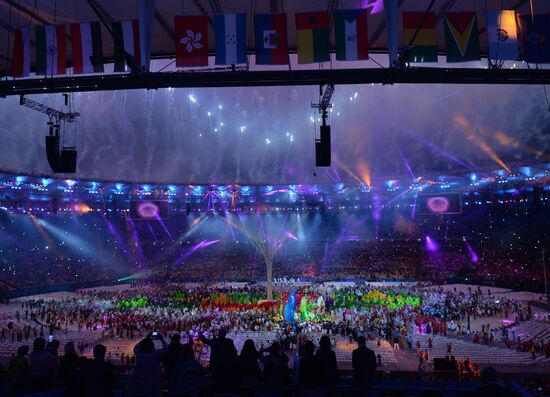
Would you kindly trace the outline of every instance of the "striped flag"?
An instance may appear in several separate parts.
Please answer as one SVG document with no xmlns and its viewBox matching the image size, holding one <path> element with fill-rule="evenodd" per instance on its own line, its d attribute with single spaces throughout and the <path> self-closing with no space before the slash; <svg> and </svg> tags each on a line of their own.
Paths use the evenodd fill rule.
<svg viewBox="0 0 550 397">
<path fill-rule="evenodd" d="M 422 25 L 419 30 L 412 45 L 409 56 L 409 62 L 438 62 L 437 51 L 436 26 L 436 20 L 435 13 L 431 12 L 426 14 L 425 12 L 403 12 L 403 41 L 405 46 L 408 46 L 416 31 L 419 27 L 424 17 Z"/>
<path fill-rule="evenodd" d="M 334 15 L 335 25 L 336 49 L 336 59 L 344 61 L 363 60 L 368 59 L 368 40 L 367 21 L 368 11 L 361 9 L 357 10 L 337 10 Z"/>
<path fill-rule="evenodd" d="M 73 64 L 73 70 L 74 74 L 91 73 L 100 73 L 104 72 L 102 42 L 100 24 L 99 22 L 80 23 L 70 24 L 71 40 Z"/>
<path fill-rule="evenodd" d="M 287 39 L 287 14 L 258 14 L 254 16 L 255 44 L 255 56 L 256 64 L 288 64 L 289 61 Z"/>
<path fill-rule="evenodd" d="M 175 31 L 176 67 L 197 66 L 208 66 L 208 17 L 205 15 L 198 15 L 196 16 L 176 16 L 174 19 Z"/>
<path fill-rule="evenodd" d="M 298 59 L 298 63 L 312 63 L 330 61 L 329 46 L 329 16 L 328 12 L 308 12 L 306 13 L 295 13 Z"/>
<path fill-rule="evenodd" d="M 25 26 L 15 31 L 15 36 L 12 60 L 11 67 L 11 76 L 16 77 L 24 77 L 29 75 L 30 69 L 30 62 L 29 29 Z"/>
<path fill-rule="evenodd" d="M 499 60 L 519 60 L 519 51 L 517 27 L 515 11 L 511 10 L 504 10 L 500 11 L 487 11 L 487 27 L 489 46 L 489 55 L 490 59 Z"/>
<path fill-rule="evenodd" d="M 132 56 L 136 67 L 141 70 L 140 61 L 141 63 L 140 48 L 139 23 L 138 20 L 129 20 L 125 21 L 121 21 L 113 22 L 112 27 L 113 29 L 115 57 L 114 61 L 114 72 L 125 72 L 127 64 L 125 58 L 125 52 Z"/>
<path fill-rule="evenodd" d="M 246 13 L 234 13 L 232 14 L 217 14 L 214 16 L 215 34 L 215 42 L 216 52 L 215 63 L 218 65 L 231 65 L 247 62 L 246 51 Z"/>
<path fill-rule="evenodd" d="M 54 75 L 66 73 L 66 46 L 65 25 L 41 25 L 35 27 L 36 41 L 36 75 Z"/>
</svg>

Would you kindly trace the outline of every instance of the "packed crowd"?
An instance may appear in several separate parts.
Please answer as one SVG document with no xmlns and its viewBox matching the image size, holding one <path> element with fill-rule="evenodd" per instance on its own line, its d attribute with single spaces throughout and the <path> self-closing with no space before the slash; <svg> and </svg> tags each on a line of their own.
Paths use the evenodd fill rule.
<svg viewBox="0 0 550 397">
<path fill-rule="evenodd" d="M 550 210 L 545 207 L 520 207 L 499 206 L 464 207 L 463 214 L 444 219 L 435 217 L 418 217 L 410 221 L 411 214 L 397 209 L 384 209 L 377 221 L 371 212 L 308 212 L 300 217 L 300 233 L 295 229 L 296 213 L 284 218 L 271 217 L 276 230 L 286 230 L 290 233 L 274 237 L 284 242 L 275 257 L 274 276 L 321 281 L 349 279 L 382 279 L 442 281 L 459 281 L 527 290 L 542 290 L 541 249 L 550 245 L 550 238 L 545 221 Z M 48 225 L 64 233 L 54 234 L 33 227 L 28 215 L 13 215 L 1 221 L 4 238 L 0 239 L 0 295 L 4 289 L 42 288 L 60 284 L 76 284 L 80 288 L 87 284 L 104 285 L 125 277 L 153 269 L 153 281 L 185 282 L 189 281 L 210 282 L 217 279 L 250 281 L 265 280 L 265 267 L 262 256 L 249 241 L 247 235 L 236 228 L 231 231 L 218 215 L 196 217 L 181 214 L 172 216 L 161 225 L 136 223 L 130 226 L 125 217 L 113 215 L 108 217 L 88 212 L 80 217 L 81 222 L 72 222 L 70 217 L 55 216 L 43 218 Z M 436 253 L 427 250 L 425 236 L 429 236 L 440 246 Z M 201 248 L 200 242 L 213 242 Z"/>
<path fill-rule="evenodd" d="M 379 280 L 409 280 L 437 282 L 454 281 L 540 290 L 542 283 L 541 272 L 531 266 L 524 265 L 528 260 L 520 255 L 520 251 L 492 250 L 478 252 L 480 260 L 474 265 L 463 243 L 450 242 L 442 246 L 441 250 L 436 256 L 425 252 L 423 241 L 346 241 L 327 247 L 327 243 L 309 241 L 307 253 L 298 247 L 298 242 L 290 242 L 277 254 L 273 270 L 275 278 L 292 278 L 311 281 L 325 281 L 350 279 Z M 70 257 L 61 257 L 49 255 L 39 258 L 32 253 L 15 267 L 4 265 L 2 273 L 5 284 L 0 284 L 0 289 L 28 288 L 33 287 L 44 288 L 49 286 L 67 283 L 79 288 L 116 282 L 120 278 L 135 274 L 153 283 L 209 282 L 220 279 L 250 282 L 265 279 L 265 267 L 262 257 L 248 244 L 227 244 L 219 247 L 213 246 L 201 251 L 200 255 L 192 255 L 186 258 L 185 264 L 175 264 L 173 255 L 180 256 L 188 247 L 171 250 L 172 256 L 162 258 L 157 265 L 138 266 L 110 267 L 86 260 L 72 261 Z M 159 250 L 159 243 L 150 246 L 144 245 L 145 252 Z M 43 263 L 50 260 L 54 261 L 51 266 Z M 41 266 L 30 265 L 40 262 Z M 537 263 L 535 259 L 528 263 Z M 44 284 L 44 280 L 48 280 L 48 285 Z"/>
<path fill-rule="evenodd" d="M 105 338 L 132 338 L 156 331 L 167 337 L 171 334 L 185 332 L 196 338 L 200 334 L 211 336 L 221 329 L 238 332 L 273 332 L 285 347 L 297 345 L 301 335 L 312 336 L 321 333 L 355 338 L 362 336 L 370 340 L 400 338 L 412 344 L 411 336 L 416 333 L 465 335 L 475 343 L 504 343 L 509 347 L 523 351 L 534 348 L 537 353 L 548 352 L 550 345 L 540 341 L 526 341 L 509 334 L 507 327 L 491 329 L 488 324 L 479 329 L 471 329 L 471 319 L 490 317 L 514 318 L 514 324 L 532 318 L 532 308 L 501 296 L 497 299 L 488 291 L 472 288 L 467 291 L 445 291 L 437 287 L 427 288 L 412 284 L 386 286 L 361 283 L 350 286 L 328 283 L 295 287 L 294 293 L 287 288 L 275 290 L 274 301 L 264 301 L 265 287 L 254 285 L 240 286 L 200 286 L 188 287 L 177 284 L 97 291 L 84 290 L 69 298 L 24 300 L 19 309 L 3 319 L 0 340 L 27 341 L 34 337 L 66 332 L 70 329 L 76 329 L 80 332 L 97 331 Z M 288 303 L 292 294 L 295 298 L 289 319 Z"/>
<path fill-rule="evenodd" d="M 80 356 L 88 346 L 70 343 L 65 346 L 65 355 L 58 357 L 59 343 L 55 337 L 71 329 L 84 333 L 95 331 L 104 339 L 123 339 L 144 338 L 133 350 L 133 356 L 120 356 L 120 371 L 132 372 L 132 388 L 148 396 L 158 395 L 162 389 L 168 389 L 171 395 L 197 395 L 205 388 L 228 391 L 255 389 L 258 382 L 270 391 L 281 392 L 292 382 L 305 393 L 331 393 L 338 383 L 337 361 L 333 349 L 335 336 L 345 337 L 359 344 L 352 363 L 356 385 L 369 388 L 380 357 L 365 346 L 365 341 L 385 339 L 392 343 L 412 346 L 412 335 L 418 333 L 434 335 L 460 334 L 475 339 L 481 334 L 484 338 L 479 343 L 507 343 L 512 348 L 523 349 L 525 342 L 541 345 L 537 353 L 550 354 L 550 343 L 516 340 L 508 334 L 508 328 L 492 329 L 484 325 L 480 331 L 471 329 L 470 319 L 497 316 L 514 317 L 516 323 L 532 317 L 531 307 L 503 297 L 495 299 L 490 290 L 470 288 L 466 291 L 454 291 L 412 284 L 384 285 L 357 284 L 345 286 L 340 284 L 294 285 L 289 283 L 275 291 L 275 301 L 264 301 L 264 286 L 200 286 L 168 285 L 109 290 L 84 290 L 69 298 L 25 300 L 10 313 L 3 315 L 0 341 L 8 339 L 26 344 L 34 339 L 32 353 L 24 344 L 12 359 L 7 376 L 14 392 L 45 390 L 62 384 L 70 395 L 101 395 L 101 390 L 111 390 L 116 387 L 111 355 L 106 356 L 106 347 L 100 344 L 93 348 L 94 360 Z M 276 336 L 270 346 L 255 346 L 253 339 L 245 341 L 240 356 L 225 332 L 244 333 L 269 330 Z M 479 378 L 480 370 L 474 363 L 459 362 L 460 373 Z M 208 378 L 200 362 L 204 349 L 209 349 Z M 291 294 L 296 296 L 291 320 L 285 310 Z M 289 355 L 293 358 L 294 378 L 290 378 L 288 369 Z M 420 354 L 419 373 L 428 357 Z M 49 343 L 44 339 L 46 334 L 54 337 Z M 162 348 L 156 349 L 154 340 L 159 340 Z M 320 344 L 317 353 L 314 342 Z"/>
</svg>

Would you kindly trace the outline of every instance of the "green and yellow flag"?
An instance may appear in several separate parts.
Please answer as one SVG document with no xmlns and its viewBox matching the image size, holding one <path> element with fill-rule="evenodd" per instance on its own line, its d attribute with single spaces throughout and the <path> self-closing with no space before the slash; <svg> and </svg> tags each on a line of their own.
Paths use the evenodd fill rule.
<svg viewBox="0 0 550 397">
<path fill-rule="evenodd" d="M 326 12 L 309 12 L 307 13 L 295 13 L 298 59 L 298 63 L 312 63 L 330 61 L 329 44 L 329 14 Z"/>
</svg>

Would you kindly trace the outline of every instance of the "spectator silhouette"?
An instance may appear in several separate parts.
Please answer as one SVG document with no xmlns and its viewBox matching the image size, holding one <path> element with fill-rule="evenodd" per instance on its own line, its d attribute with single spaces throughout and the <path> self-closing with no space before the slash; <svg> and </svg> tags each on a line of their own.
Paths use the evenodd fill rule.
<svg viewBox="0 0 550 397">
<path fill-rule="evenodd" d="M 169 377 L 169 397 L 198 397 L 200 394 L 204 386 L 204 377 L 201 366 L 195 358 L 191 345 L 187 344 L 188 345 L 182 345 L 179 356 Z"/>
<path fill-rule="evenodd" d="M 327 394 L 334 394 L 339 380 L 339 376 L 335 352 L 331 348 L 331 343 L 330 339 L 327 335 L 323 335 L 320 340 L 320 348 L 316 353 L 316 357 L 319 367 L 319 376 L 321 381 L 321 385 Z"/>
<path fill-rule="evenodd" d="M 134 347 L 133 351 L 136 358 L 136 364 L 132 376 L 131 383 L 133 396 L 146 397 L 156 397 L 160 395 L 162 386 L 161 371 L 161 359 L 167 350 L 167 345 L 162 335 L 159 332 L 158 337 L 162 344 L 162 349 L 156 349 L 152 337 L 150 333 L 146 338 L 142 340 Z"/>
<path fill-rule="evenodd" d="M 89 360 L 84 360 L 81 364 L 81 368 L 80 381 L 77 386 L 78 390 L 76 395 L 81 396 L 90 397 L 101 396 L 110 397 L 116 386 L 116 377 L 113 365 L 105 361 L 106 348 L 103 344 L 99 344 L 93 347 L 93 354 L 94 358 Z"/>
<path fill-rule="evenodd" d="M 274 341 L 270 348 L 270 355 L 264 359 L 264 370 L 263 370 L 266 392 L 275 395 L 281 395 L 287 387 L 289 374 L 288 369 L 288 358 L 285 354 L 281 352 L 280 344 Z"/>
<path fill-rule="evenodd" d="M 308 340 L 304 345 L 299 363 L 299 375 L 297 379 L 297 385 L 299 389 L 299 395 L 308 396 L 314 396 L 319 395 L 319 385 L 320 371 L 319 362 L 314 355 L 315 347 L 312 341 Z"/>
<path fill-rule="evenodd" d="M 75 347 L 73 342 L 69 342 L 65 345 L 64 350 L 65 354 L 59 359 L 59 376 L 60 380 L 66 384 L 74 377 L 74 373 L 78 366 L 79 360 L 78 356 L 75 351 Z"/>
<path fill-rule="evenodd" d="M 26 345 L 18 347 L 17 353 L 11 360 L 8 368 L 7 379 L 9 386 L 9 390 L 10 396 L 16 396 L 27 393 L 29 386 L 29 377 L 30 363 L 27 355 L 30 348 Z"/>
<path fill-rule="evenodd" d="M 260 369 L 259 364 L 263 359 L 261 355 L 257 350 L 253 340 L 248 338 L 245 342 L 241 351 L 240 360 L 240 368 L 242 372 L 243 386 L 247 389 L 256 389 L 256 384 L 260 377 L 261 373 Z"/>
<path fill-rule="evenodd" d="M 519 397 L 520 394 L 509 390 L 498 383 L 497 372 L 493 367 L 485 367 L 481 372 L 481 380 L 486 384 L 475 391 L 475 396 L 484 397 Z"/>
<path fill-rule="evenodd" d="M 47 351 L 52 355 L 55 357 L 58 357 L 58 351 L 60 344 L 61 343 L 57 340 L 52 340 L 52 341 L 47 343 L 46 350 Z"/>
<path fill-rule="evenodd" d="M 55 387 L 57 375 L 57 358 L 45 350 L 46 346 L 46 340 L 41 337 L 35 339 L 33 346 L 33 351 L 29 354 L 30 366 L 30 374 L 31 390 L 34 392 L 39 392 L 49 390 Z"/>
<path fill-rule="evenodd" d="M 371 388 L 374 378 L 374 374 L 377 366 L 376 357 L 374 351 L 366 347 L 366 341 L 364 337 L 361 336 L 357 338 L 358 348 L 353 351 L 352 356 L 353 378 L 356 386 L 363 387 L 367 389 Z"/>
<path fill-rule="evenodd" d="M 180 357 L 180 354 L 184 346 L 181 343 L 181 338 L 180 334 L 173 334 L 170 342 L 168 345 L 167 351 L 162 358 L 162 362 L 166 367 L 167 373 L 170 374 Z"/>
<path fill-rule="evenodd" d="M 208 340 L 201 334 L 201 339 L 205 344 L 209 345 L 211 350 L 210 357 L 210 367 L 212 372 L 213 384 L 214 388 L 218 390 L 231 391 L 237 389 L 240 385 L 240 380 L 238 377 L 239 371 L 238 367 L 239 363 L 236 349 L 232 340 L 226 337 L 226 330 L 220 329 L 218 333 L 218 337 Z"/>
</svg>

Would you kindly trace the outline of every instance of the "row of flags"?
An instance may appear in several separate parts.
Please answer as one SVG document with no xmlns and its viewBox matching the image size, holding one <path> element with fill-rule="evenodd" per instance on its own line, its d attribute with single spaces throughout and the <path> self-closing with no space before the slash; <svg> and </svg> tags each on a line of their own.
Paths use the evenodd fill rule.
<svg viewBox="0 0 550 397">
<path fill-rule="evenodd" d="M 489 43 L 489 58 L 497 60 L 519 60 L 519 36 L 523 49 L 523 59 L 528 62 L 550 62 L 550 15 L 518 15 L 512 10 L 487 11 L 487 27 Z M 330 16 L 328 12 L 306 12 L 295 14 L 298 63 L 315 63 L 330 61 Z M 174 21 L 176 62 L 176 67 L 208 66 L 208 17 L 202 16 L 176 16 Z M 255 14 L 254 19 L 254 29 L 256 64 L 280 65 L 289 64 L 287 37 L 287 14 Z M 480 59 L 480 46 L 476 12 L 449 12 L 443 15 L 447 62 L 462 62 Z M 334 20 L 336 59 L 342 61 L 366 60 L 369 56 L 368 52 L 367 10 L 335 10 Z M 247 63 L 247 26 L 245 13 L 214 15 L 215 61 L 218 66 Z M 403 43 L 408 46 L 414 36 L 413 46 L 408 47 L 409 62 L 437 62 L 437 20 L 434 13 L 414 12 L 403 12 Z M 102 72 L 104 62 L 100 22 L 69 24 L 73 61 L 74 74 Z M 35 27 L 36 51 L 36 75 L 66 74 L 67 45 L 66 25 L 43 25 Z M 112 28 L 114 39 L 114 72 L 125 72 L 129 54 L 135 65 L 139 70 L 148 61 L 138 20 L 113 22 Z M 11 75 L 15 77 L 27 76 L 30 70 L 29 27 L 23 27 L 15 32 Z M 397 54 L 397 25 L 395 15 L 386 9 L 386 21 L 388 33 L 388 51 Z"/>
</svg>

